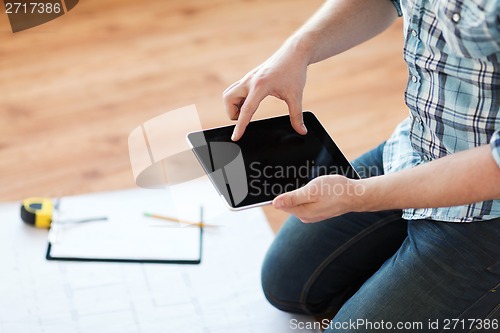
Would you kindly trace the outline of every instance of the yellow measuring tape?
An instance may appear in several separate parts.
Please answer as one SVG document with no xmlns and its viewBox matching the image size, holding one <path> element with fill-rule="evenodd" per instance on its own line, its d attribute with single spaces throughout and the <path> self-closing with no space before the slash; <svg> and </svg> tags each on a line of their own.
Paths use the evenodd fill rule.
<svg viewBox="0 0 500 333">
<path fill-rule="evenodd" d="M 54 209 L 54 204 L 51 199 L 47 198 L 30 198 L 23 200 L 21 207 L 21 217 L 23 221 L 38 228 L 50 228 L 51 223 Z"/>
</svg>

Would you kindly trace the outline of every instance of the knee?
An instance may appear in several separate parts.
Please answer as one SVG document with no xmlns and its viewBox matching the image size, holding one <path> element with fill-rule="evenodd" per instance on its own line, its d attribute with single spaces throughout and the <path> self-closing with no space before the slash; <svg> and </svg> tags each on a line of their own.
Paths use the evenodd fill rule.
<svg viewBox="0 0 500 333">
<path fill-rule="evenodd" d="M 268 301 L 275 307 L 283 311 L 295 313 L 307 313 L 305 305 L 301 298 L 307 278 L 300 266 L 302 266 L 296 261 L 297 255 L 293 252 L 300 250 L 296 243 L 292 240 L 289 231 L 294 223 L 291 218 L 285 225 L 275 239 L 268 250 L 263 262 L 261 274 L 261 283 L 264 294 Z M 291 243 L 296 245 L 291 247 Z"/>
<path fill-rule="evenodd" d="M 279 251 L 271 246 L 267 253 L 262 266 L 261 275 L 261 283 L 264 294 L 269 303 L 280 310 L 295 313 L 304 313 L 304 312 L 300 304 L 300 298 L 301 288 L 297 285 L 296 280 L 293 284 L 294 277 L 293 268 L 286 255 L 281 254 Z"/>
<path fill-rule="evenodd" d="M 324 256 L 331 252 L 322 253 L 316 246 L 316 241 L 322 237 L 325 229 L 306 224 L 292 216 L 285 223 L 271 245 L 264 259 L 261 274 L 262 289 L 267 300 L 275 307 L 283 311 L 304 314 L 321 314 L 338 309 L 338 305 L 344 301 L 345 287 L 338 281 L 331 282 L 327 275 L 323 275 L 324 269 L 320 267 L 324 261 Z"/>
</svg>

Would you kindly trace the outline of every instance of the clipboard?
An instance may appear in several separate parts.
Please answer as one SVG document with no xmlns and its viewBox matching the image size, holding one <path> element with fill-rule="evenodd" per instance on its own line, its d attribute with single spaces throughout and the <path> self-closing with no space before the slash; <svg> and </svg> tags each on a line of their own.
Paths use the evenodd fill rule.
<svg viewBox="0 0 500 333">
<path fill-rule="evenodd" d="M 46 260 L 117 262 L 190 264 L 200 264 L 202 255 L 202 242 L 203 228 L 199 226 L 183 225 L 178 223 L 158 220 L 144 216 L 145 210 L 180 218 L 176 212 L 175 206 L 168 190 L 155 190 L 135 189 L 129 190 L 68 197 L 61 198 L 49 234 L 46 256 Z M 183 220 L 190 220 L 197 221 L 199 217 L 199 206 L 193 204 L 192 209 L 184 210 Z M 80 223 L 75 220 L 91 219 L 97 216 L 104 216 L 108 219 Z M 186 216 L 185 211 L 192 212 L 191 216 Z"/>
</svg>

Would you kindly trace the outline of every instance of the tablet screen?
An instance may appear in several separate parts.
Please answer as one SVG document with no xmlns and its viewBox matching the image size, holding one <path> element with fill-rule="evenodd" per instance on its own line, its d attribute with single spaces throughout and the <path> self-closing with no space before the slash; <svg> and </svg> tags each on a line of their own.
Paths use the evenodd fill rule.
<svg viewBox="0 0 500 333">
<path fill-rule="evenodd" d="M 359 178 L 355 171 L 314 115 L 310 112 L 304 112 L 304 121 L 308 130 L 308 134 L 304 136 L 296 133 L 292 127 L 288 115 L 250 122 L 242 138 L 237 142 L 232 142 L 230 138 L 235 126 L 222 127 L 188 134 L 188 139 L 193 147 L 193 151 L 219 192 L 230 206 L 236 209 L 270 202 L 278 195 L 304 186 L 312 179 L 322 175 L 333 174 L 341 174 L 351 178 Z"/>
</svg>

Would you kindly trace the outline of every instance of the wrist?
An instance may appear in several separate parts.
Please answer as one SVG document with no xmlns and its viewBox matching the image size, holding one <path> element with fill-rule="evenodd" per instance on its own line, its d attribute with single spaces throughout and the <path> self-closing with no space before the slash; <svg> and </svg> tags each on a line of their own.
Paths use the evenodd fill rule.
<svg viewBox="0 0 500 333">
<path fill-rule="evenodd" d="M 378 206 L 379 206 L 378 200 L 382 197 L 376 194 L 377 192 L 376 181 L 373 179 L 379 177 L 373 177 L 369 178 L 353 180 L 354 186 L 353 212 L 371 212 L 379 210 Z"/>
<path fill-rule="evenodd" d="M 313 49 L 310 39 L 306 38 L 303 38 L 303 36 L 296 34 L 289 37 L 283 45 L 284 52 L 291 55 L 295 58 L 306 67 L 312 63 L 312 54 L 311 50 Z"/>
</svg>

